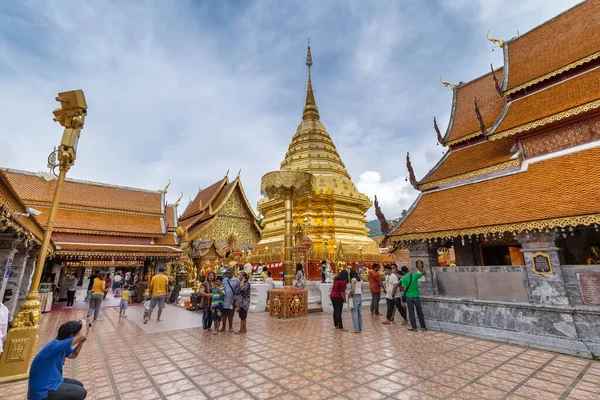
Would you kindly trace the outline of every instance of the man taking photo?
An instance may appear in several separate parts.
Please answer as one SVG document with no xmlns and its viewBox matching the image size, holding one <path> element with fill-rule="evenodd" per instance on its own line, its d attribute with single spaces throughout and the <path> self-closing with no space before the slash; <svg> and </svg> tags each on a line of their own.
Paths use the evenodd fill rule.
<svg viewBox="0 0 600 400">
<path fill-rule="evenodd" d="M 63 366 L 65 358 L 76 359 L 87 337 L 89 329 L 87 324 L 80 320 L 67 322 L 60 326 L 56 339 L 49 343 L 35 356 L 30 369 L 27 400 L 60 399 L 78 400 L 86 398 L 87 392 L 82 383 L 76 380 L 68 378 L 63 378 Z"/>
</svg>

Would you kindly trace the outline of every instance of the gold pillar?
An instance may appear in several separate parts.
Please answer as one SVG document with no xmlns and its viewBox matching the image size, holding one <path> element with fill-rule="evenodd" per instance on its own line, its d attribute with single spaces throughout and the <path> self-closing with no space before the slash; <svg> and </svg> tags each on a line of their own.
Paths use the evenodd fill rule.
<svg viewBox="0 0 600 400">
<path fill-rule="evenodd" d="M 284 285 L 291 287 L 293 284 L 294 275 L 293 254 L 293 218 L 292 214 L 293 210 L 293 189 L 289 189 L 284 192 L 285 229 L 284 238 Z"/>
<path fill-rule="evenodd" d="M 74 163 L 80 131 L 83 127 L 87 109 L 85 98 L 81 90 L 60 93 L 56 100 L 61 102 L 62 107 L 54 111 L 56 121 L 65 127 L 62 140 L 58 152 L 57 165 L 59 169 L 58 179 L 40 250 L 29 291 L 25 299 L 20 306 L 20 311 L 13 317 L 12 326 L 5 339 L 3 352 L 0 358 L 0 382 L 6 382 L 28 378 L 30 363 L 37 345 L 38 337 L 38 324 L 41 315 L 38 289 L 40 282 L 48 251 L 61 192 L 67 172 Z"/>
</svg>

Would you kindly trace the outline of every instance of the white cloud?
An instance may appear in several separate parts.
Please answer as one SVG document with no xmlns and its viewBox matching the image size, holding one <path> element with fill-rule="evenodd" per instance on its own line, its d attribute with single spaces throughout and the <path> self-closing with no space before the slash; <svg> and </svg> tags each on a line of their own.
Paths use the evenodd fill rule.
<svg viewBox="0 0 600 400">
<path fill-rule="evenodd" d="M 389 181 L 383 181 L 380 173 L 376 171 L 367 171 L 360 174 L 358 182 L 356 183 L 357 189 L 368 196 L 373 200 L 377 195 L 379 205 L 387 219 L 395 218 L 400 216 L 402 211 L 408 209 L 416 196 L 416 192 L 412 188 L 408 182 L 402 176 Z M 375 218 L 374 210 L 370 209 L 368 215 L 369 220 Z"/>
</svg>

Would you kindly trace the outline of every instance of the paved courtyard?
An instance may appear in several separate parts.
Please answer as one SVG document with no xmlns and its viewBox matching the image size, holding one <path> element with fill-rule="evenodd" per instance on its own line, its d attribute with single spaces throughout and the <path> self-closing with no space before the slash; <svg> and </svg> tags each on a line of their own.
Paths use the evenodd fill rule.
<svg viewBox="0 0 600 400">
<path fill-rule="evenodd" d="M 64 376 L 82 380 L 88 390 L 88 399 L 199 399 L 212 398 L 235 399 L 509 399 L 600 399 L 600 363 L 584 359 L 436 331 L 410 333 L 401 324 L 381 325 L 379 319 L 366 314 L 363 334 L 335 331 L 329 314 L 312 314 L 307 318 L 291 321 L 275 321 L 264 314 L 249 314 L 248 335 L 242 336 L 227 333 L 216 335 L 204 333 L 199 328 L 201 315 L 169 306 L 163 323 L 141 324 L 142 307 L 129 307 L 129 319 L 120 319 L 116 308 L 104 308 L 79 357 L 65 363 Z M 83 318 L 85 310 L 65 311 L 42 316 L 39 348 L 54 336 L 60 324 L 68 320 Z M 26 381 L 0 385 L 0 399 L 24 399 L 26 392 Z M 351 325 L 349 313 L 344 313 L 344 323 Z"/>
</svg>

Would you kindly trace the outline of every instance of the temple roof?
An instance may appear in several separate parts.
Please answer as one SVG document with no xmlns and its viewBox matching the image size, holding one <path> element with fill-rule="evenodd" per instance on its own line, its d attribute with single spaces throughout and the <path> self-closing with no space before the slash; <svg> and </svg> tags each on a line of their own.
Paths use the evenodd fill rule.
<svg viewBox="0 0 600 400">
<path fill-rule="evenodd" d="M 600 147 L 593 148 L 524 165 L 521 172 L 441 190 L 422 193 L 404 218 L 390 233 L 391 240 L 412 240 L 498 232 L 529 230 L 600 223 L 600 192 L 597 187 L 597 178 L 600 174 Z"/>
<path fill-rule="evenodd" d="M 255 214 L 247 199 L 239 177 L 231 182 L 226 177 L 198 193 L 196 197 L 186 209 L 184 213 L 179 219 L 179 225 L 187 229 L 189 240 L 194 240 L 195 235 L 211 224 L 214 218 L 225 205 L 230 196 L 237 190 L 241 193 L 242 201 L 246 207 L 249 215 L 251 215 L 257 230 L 260 232 Z"/>
<path fill-rule="evenodd" d="M 592 70 L 561 82 L 542 90 L 518 99 L 509 103 L 507 113 L 498 121 L 498 125 L 490 133 L 492 138 L 508 136 L 514 134 L 527 131 L 540 126 L 549 124 L 600 107 L 600 85 L 600 66 Z"/>
<path fill-rule="evenodd" d="M 221 191 L 222 187 L 229 183 L 228 177 L 226 175 L 225 177 L 204 189 L 200 190 L 194 199 L 186 208 L 180 218 L 180 220 L 187 219 L 204 211 L 209 207 L 211 203 L 215 198 Z"/>
<path fill-rule="evenodd" d="M 440 161 L 418 184 L 420 190 L 424 190 L 428 188 L 437 186 L 452 181 L 456 181 L 477 175 L 483 174 L 493 169 L 499 170 L 503 166 L 508 167 L 506 163 L 510 162 L 514 154 L 510 151 L 514 144 L 513 138 L 506 138 L 498 141 L 485 141 L 465 147 L 457 149 L 450 149 Z M 513 164 L 517 165 L 520 161 L 517 158 Z"/>
<path fill-rule="evenodd" d="M 60 201 L 61 205 L 67 205 L 98 209 L 103 209 L 127 211 L 142 213 L 163 214 L 162 192 L 110 185 L 96 182 L 90 182 L 71 179 L 66 179 L 61 194 Z M 3 169 L 4 173 L 11 185 L 23 201 L 28 204 L 51 204 L 54 195 L 57 179 L 53 174 L 47 174 L 7 169 Z"/>
<path fill-rule="evenodd" d="M 470 82 L 457 86 L 453 91 L 453 101 L 450 121 L 444 139 L 444 144 L 450 145 L 482 135 L 479 121 L 476 115 L 474 103 L 476 97 L 479 109 L 486 128 L 491 127 L 499 116 L 505 103 L 505 99 L 501 97 L 496 88 L 492 74 L 491 72 Z M 494 72 L 498 80 L 502 79 L 503 68 L 499 68 Z"/>
<path fill-rule="evenodd" d="M 505 63 L 508 67 L 505 72 L 503 88 L 507 94 L 521 89 L 556 75 L 565 70 L 600 57 L 600 0 L 588 0 L 566 11 L 552 19 L 524 34 L 504 43 Z"/>
<path fill-rule="evenodd" d="M 152 216 L 142 215 L 127 215 L 116 213 L 101 212 L 82 210 L 67 209 L 60 207 L 57 212 L 54 229 L 57 232 L 69 232 L 137 236 L 159 236 L 165 233 L 161 222 L 161 218 Z M 50 207 L 44 207 L 36 206 L 35 208 L 43 213 L 34 218 L 43 226 L 45 226 L 50 211 Z"/>
</svg>

